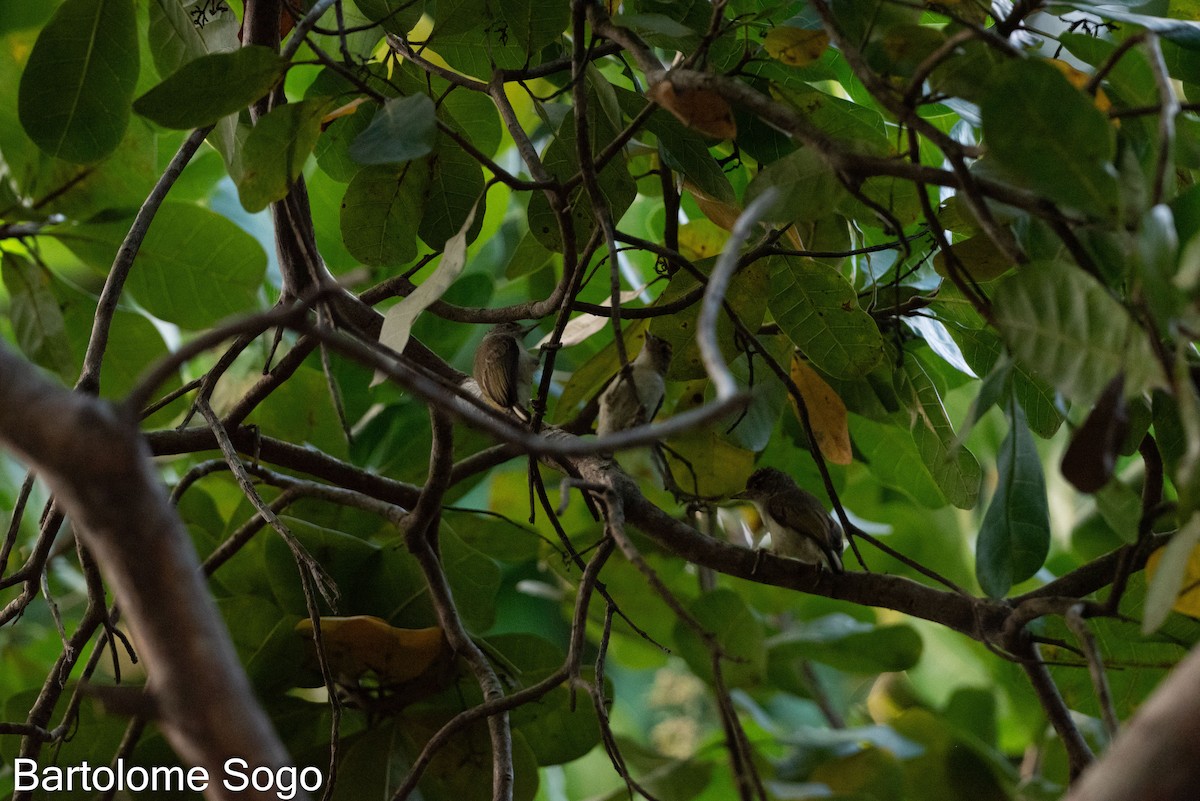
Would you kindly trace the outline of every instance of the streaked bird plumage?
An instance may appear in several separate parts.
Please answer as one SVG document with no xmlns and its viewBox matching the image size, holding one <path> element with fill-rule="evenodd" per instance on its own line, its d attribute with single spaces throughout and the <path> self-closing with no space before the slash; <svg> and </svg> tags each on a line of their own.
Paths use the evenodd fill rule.
<svg viewBox="0 0 1200 801">
<path fill-rule="evenodd" d="M 792 558 L 808 564 L 823 565 L 835 572 L 843 572 L 842 553 L 844 546 L 844 535 L 840 526 L 827 512 L 817 497 L 798 486 L 790 476 L 776 468 L 764 467 L 754 472 L 748 480 L 744 491 L 733 497 L 753 502 L 771 536 L 771 550 L 781 556 Z"/>
<path fill-rule="evenodd" d="M 666 340 L 646 333 L 644 347 L 635 359 L 613 378 L 600 397 L 597 427 L 597 434 L 602 436 L 631 428 L 652 421 L 661 406 L 665 393 L 665 373 L 669 366 L 673 347 Z"/>
</svg>

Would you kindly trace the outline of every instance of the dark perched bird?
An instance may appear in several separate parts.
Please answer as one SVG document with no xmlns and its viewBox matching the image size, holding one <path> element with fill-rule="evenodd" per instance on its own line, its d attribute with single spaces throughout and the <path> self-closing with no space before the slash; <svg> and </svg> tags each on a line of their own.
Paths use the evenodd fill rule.
<svg viewBox="0 0 1200 801">
<path fill-rule="evenodd" d="M 754 472 L 747 481 L 746 489 L 733 497 L 753 502 L 771 536 L 771 550 L 777 554 L 809 564 L 824 565 L 834 572 L 843 572 L 841 554 L 844 547 L 844 537 L 841 527 L 830 517 L 817 497 L 798 486 L 790 476 L 775 468 L 765 467 Z"/>
<path fill-rule="evenodd" d="M 642 350 L 633 362 L 615 376 L 599 398 L 597 434 L 601 436 L 634 427 L 652 421 L 662 404 L 665 391 L 665 373 L 669 366 L 672 354 L 672 345 L 665 340 L 647 333 Z"/>
<path fill-rule="evenodd" d="M 514 410 L 523 416 L 528 417 L 527 409 L 531 396 L 531 386 L 538 359 L 525 348 L 522 340 L 526 330 L 517 322 L 506 322 L 494 326 L 483 339 L 475 355 L 473 369 L 473 375 L 479 387 L 482 398 L 491 405 L 502 410 Z"/>
</svg>

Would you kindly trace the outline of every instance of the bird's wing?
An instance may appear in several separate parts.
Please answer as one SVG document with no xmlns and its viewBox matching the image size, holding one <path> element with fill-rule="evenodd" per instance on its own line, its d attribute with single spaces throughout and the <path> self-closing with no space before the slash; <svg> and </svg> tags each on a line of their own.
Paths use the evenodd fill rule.
<svg viewBox="0 0 1200 801">
<path fill-rule="evenodd" d="M 505 409 L 518 403 L 517 387 L 514 383 L 514 377 L 518 376 L 521 348 L 514 338 L 506 336 L 497 339 L 494 348 L 481 348 L 476 354 L 476 375 L 486 374 L 488 387 L 485 392 L 493 403 Z"/>
<path fill-rule="evenodd" d="M 766 508 L 771 517 L 780 524 L 812 540 L 824 551 L 828 552 L 833 545 L 829 540 L 829 531 L 830 521 L 819 501 L 812 494 L 798 488 L 793 491 L 778 494 L 767 501 Z"/>
</svg>

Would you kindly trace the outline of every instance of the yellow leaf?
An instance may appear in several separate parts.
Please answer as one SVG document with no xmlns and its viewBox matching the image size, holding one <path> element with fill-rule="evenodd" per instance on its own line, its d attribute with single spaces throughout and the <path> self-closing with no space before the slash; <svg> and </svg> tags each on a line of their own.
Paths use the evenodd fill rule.
<svg viewBox="0 0 1200 801">
<path fill-rule="evenodd" d="M 728 239 L 728 231 L 709 219 L 697 219 L 689 222 L 680 227 L 679 234 L 679 245 L 681 253 L 690 260 L 696 261 L 715 256 L 720 253 Z"/>
<path fill-rule="evenodd" d="M 674 115 L 686 125 L 703 134 L 719 139 L 731 139 L 736 137 L 737 129 L 729 103 L 719 94 L 711 90 L 686 88 L 677 90 L 669 76 L 650 87 L 646 93 L 647 97 Z"/>
<path fill-rule="evenodd" d="M 740 207 L 728 204 L 709 195 L 685 179 L 683 183 L 683 188 L 691 193 L 697 205 L 707 218 L 721 228 L 727 231 L 731 231 L 741 211 Z"/>
<path fill-rule="evenodd" d="M 794 353 L 790 371 L 792 380 L 798 387 L 805 402 L 816 443 L 825 459 L 835 464 L 847 465 L 852 462 L 852 451 L 848 428 L 846 407 L 839 396 L 807 362 L 799 353 Z M 799 410 L 793 398 L 793 408 L 799 418 Z"/>
<path fill-rule="evenodd" d="M 407 629 L 394 627 L 378 617 L 369 616 L 321 617 L 321 631 L 327 657 L 334 674 L 340 678 L 357 678 L 372 671 L 384 685 L 394 685 L 412 681 L 433 668 L 442 656 L 450 653 L 440 628 Z M 312 621 L 304 618 L 296 626 L 296 631 L 309 640 L 313 637 Z"/>
<path fill-rule="evenodd" d="M 829 44 L 829 38 L 825 31 L 820 29 L 814 30 L 783 26 L 769 30 L 764 39 L 764 47 L 771 57 L 785 64 L 793 66 L 804 66 L 818 59 Z"/>
<path fill-rule="evenodd" d="M 1075 68 L 1064 61 L 1057 59 L 1048 59 L 1049 63 L 1058 69 L 1074 87 L 1082 91 L 1087 85 L 1091 76 Z M 1112 104 L 1102 89 L 1097 87 L 1093 101 L 1096 108 L 1106 114 L 1110 111 Z M 1113 120 L 1114 124 L 1119 125 L 1119 120 Z"/>
<path fill-rule="evenodd" d="M 1173 607 L 1175 611 L 1200 619 L 1200 547 L 1196 547 L 1189 556 L 1182 586 L 1183 590 L 1177 598 Z M 1149 556 L 1146 563 L 1147 584 L 1152 582 L 1162 556 L 1164 549 L 1160 548 Z"/>
</svg>

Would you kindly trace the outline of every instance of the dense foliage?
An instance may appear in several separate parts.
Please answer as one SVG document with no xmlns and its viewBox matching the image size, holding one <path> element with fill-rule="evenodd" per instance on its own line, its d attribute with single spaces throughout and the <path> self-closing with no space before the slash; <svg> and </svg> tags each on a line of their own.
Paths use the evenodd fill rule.
<svg viewBox="0 0 1200 801">
<path fill-rule="evenodd" d="M 573 0 L 322 0 L 300 6 L 277 0 L 0 1 L 0 241 L 4 343 L 66 387 L 135 414 L 253 688 L 295 764 L 320 766 L 335 798 L 515 799 L 650 798 L 1038 799 L 1059 797 L 1196 641 L 1200 481 L 1200 318 L 1200 116 L 1200 14 L 1189 2 L 909 3 L 896 0 Z M 121 567 L 35 478 L 58 455 L 23 443 L 84 435 L 73 420 L 35 411 L 19 425 L 0 389 L 0 439 L 26 458 L 2 456 L 0 506 L 12 513 L 0 557 L 0 790 L 11 789 L 17 755 L 48 765 L 174 763 L 154 709 L 111 688 L 144 685 L 142 611 L 128 625 L 101 580 Z M 851 541 L 843 574 L 755 552 L 757 515 L 732 497 L 761 465 L 779 467 L 831 505 Z M 487 328 L 504 320 L 526 323 L 541 355 L 529 416 L 481 404 L 469 372 Z M 591 434 L 599 394 L 636 356 L 649 332 L 673 347 L 658 422 L 598 441 Z"/>
</svg>

